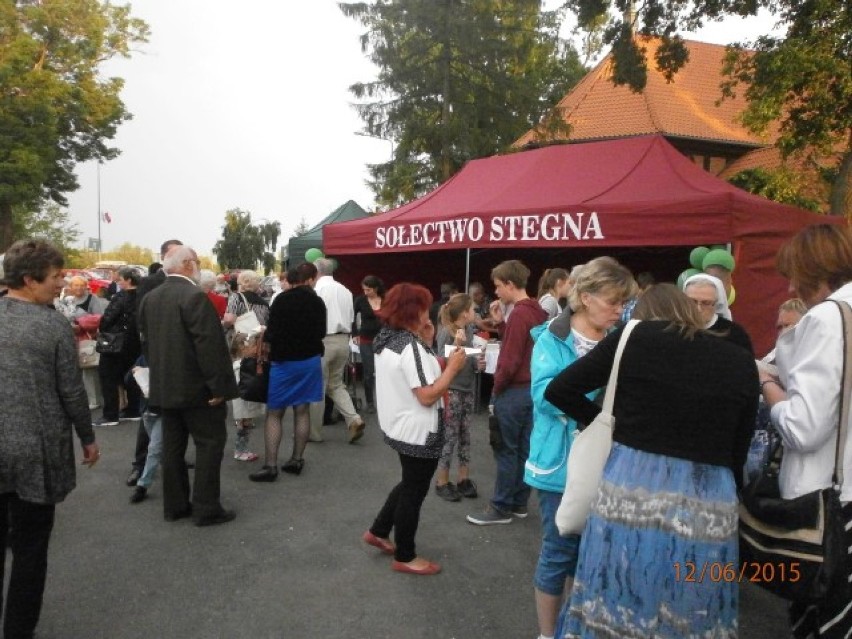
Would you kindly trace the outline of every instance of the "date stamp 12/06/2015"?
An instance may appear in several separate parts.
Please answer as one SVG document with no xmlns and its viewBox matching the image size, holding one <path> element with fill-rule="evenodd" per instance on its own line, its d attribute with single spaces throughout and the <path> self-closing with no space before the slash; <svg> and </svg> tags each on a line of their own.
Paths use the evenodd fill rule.
<svg viewBox="0 0 852 639">
<path fill-rule="evenodd" d="M 781 582 L 796 583 L 801 577 L 798 562 L 784 563 L 744 562 L 739 563 L 707 562 L 678 562 L 672 563 L 676 582 L 695 583 L 702 583 L 706 582 L 715 583 L 762 583 Z"/>
</svg>

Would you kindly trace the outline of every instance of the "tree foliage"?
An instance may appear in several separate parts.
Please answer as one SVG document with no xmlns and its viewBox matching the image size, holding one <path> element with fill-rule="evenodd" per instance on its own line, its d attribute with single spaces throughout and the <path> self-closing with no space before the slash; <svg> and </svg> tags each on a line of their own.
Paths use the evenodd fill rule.
<svg viewBox="0 0 852 639">
<path fill-rule="evenodd" d="M 708 20 L 718 20 L 731 15 L 743 16 L 754 15 L 761 9 L 768 10 L 786 32 L 784 36 L 765 35 L 746 43 L 732 43 L 729 47 L 725 71 L 729 78 L 722 86 L 723 95 L 729 96 L 743 87 L 749 105 L 743 116 L 743 123 L 755 132 L 762 132 L 773 122 L 780 122 L 779 148 L 785 156 L 799 151 L 816 161 L 840 152 L 840 161 L 831 193 L 832 213 L 852 216 L 852 4 L 847 0 L 697 0 L 646 0 L 639 5 L 635 25 L 625 24 L 629 0 L 593 0 L 568 0 L 565 6 L 576 11 L 581 24 L 590 29 L 603 16 L 610 16 L 603 40 L 612 45 L 616 81 L 640 92 L 645 84 L 647 61 L 643 50 L 632 37 L 633 32 L 660 36 L 662 40 L 654 61 L 657 67 L 670 77 L 688 61 L 688 54 L 678 31 L 695 29 Z M 622 13 L 609 15 L 612 8 Z"/>
<path fill-rule="evenodd" d="M 310 229 L 304 216 L 300 218 L 298 225 L 297 223 L 292 232 L 291 237 L 296 237 L 305 233 Z"/>
<path fill-rule="evenodd" d="M 253 224 L 250 212 L 236 208 L 225 212 L 225 223 L 222 228 L 222 238 L 214 244 L 213 251 L 222 270 L 237 269 L 257 269 L 260 264 L 265 274 L 269 274 L 275 267 L 275 254 L 281 231 L 281 223 L 266 221 L 257 225 Z"/>
<path fill-rule="evenodd" d="M 131 117 L 118 96 L 124 82 L 118 78 L 103 78 L 100 73 L 100 64 L 116 56 L 129 57 L 131 44 L 147 41 L 148 29 L 143 21 L 131 17 L 129 7 L 96 0 L 4 0 L 0 5 L 0 251 L 16 239 L 12 210 L 39 210 L 48 200 L 66 206 L 65 194 L 76 189 L 78 185 L 74 172 L 76 163 L 94 159 L 106 160 L 116 157 L 118 150 L 107 145 L 121 123 Z"/>
<path fill-rule="evenodd" d="M 727 179 L 730 183 L 742 189 L 774 201 L 795 206 L 816 212 L 820 211 L 820 202 L 804 193 L 804 186 L 800 175 L 788 169 L 769 170 L 761 168 L 755 168 L 742 171 Z"/>
<path fill-rule="evenodd" d="M 67 251 L 79 239 L 80 231 L 76 224 L 70 221 L 68 211 L 54 203 L 46 203 L 42 208 L 30 210 L 20 205 L 13 209 L 13 233 L 16 238 L 39 237 L 44 238 Z"/>
<path fill-rule="evenodd" d="M 558 36 L 561 13 L 542 11 L 539 2 L 524 0 L 378 0 L 372 2 L 340 3 L 341 10 L 367 28 L 361 39 L 361 48 L 379 69 L 377 79 L 350 86 L 367 135 L 389 139 L 395 144 L 392 161 L 371 166 L 372 187 L 380 204 L 393 205 L 415 198 L 448 179 L 469 160 L 501 152 L 528 129 L 537 125 L 584 72 L 576 51 Z M 546 124 L 555 127 L 565 126 L 555 112 Z"/>
</svg>

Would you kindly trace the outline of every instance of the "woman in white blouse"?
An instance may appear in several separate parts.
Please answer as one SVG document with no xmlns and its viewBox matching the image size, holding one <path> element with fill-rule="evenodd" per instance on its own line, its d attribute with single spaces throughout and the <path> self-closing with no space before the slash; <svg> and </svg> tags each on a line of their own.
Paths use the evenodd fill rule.
<svg viewBox="0 0 852 639">
<path fill-rule="evenodd" d="M 790 290 L 803 300 L 809 310 L 795 328 L 779 338 L 776 354 L 778 379 L 765 372 L 760 373 L 762 396 L 771 407 L 771 418 L 783 441 L 784 452 L 779 481 L 782 498 L 794 498 L 831 485 L 835 461 L 843 367 L 844 337 L 840 309 L 833 301 L 852 304 L 852 232 L 846 227 L 825 224 L 807 227 L 798 233 L 778 254 L 778 269 L 790 282 Z M 852 606 L 849 586 L 846 590 L 838 588 L 825 600 L 815 605 L 792 603 L 790 613 L 794 637 L 848 637 L 852 631 Z M 844 517 L 852 524 L 852 443 L 852 442 L 852 436 L 841 451 L 845 481 L 840 494 Z M 852 553 L 852 525 L 847 525 L 847 543 Z M 842 424 L 848 433 L 851 424 Z"/>
</svg>

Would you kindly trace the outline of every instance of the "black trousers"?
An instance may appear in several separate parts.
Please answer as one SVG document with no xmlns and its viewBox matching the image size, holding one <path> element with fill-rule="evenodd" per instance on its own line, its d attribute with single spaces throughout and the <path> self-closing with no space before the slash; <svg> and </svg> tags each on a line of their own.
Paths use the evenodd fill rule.
<svg viewBox="0 0 852 639">
<path fill-rule="evenodd" d="M 5 639 L 31 639 L 39 620 L 47 570 L 48 545 L 54 523 L 55 505 L 37 504 L 21 500 L 15 493 L 0 494 L 0 546 L 4 553 L 3 560 L 0 564 L 0 589 L 4 582 L 5 572 L 5 549 L 8 543 L 12 553 L 12 563 L 7 596 L 5 601 L 4 634 Z M 3 601 L 0 595 L 0 613 L 3 609 Z"/>
<path fill-rule="evenodd" d="M 220 501 L 220 471 L 227 434 L 226 422 L 227 405 L 223 403 L 218 406 L 181 409 L 163 409 L 163 445 L 162 458 L 164 513 L 168 516 L 182 513 L 192 504 L 194 517 L 198 518 L 210 516 L 220 513 L 222 509 Z M 196 447 L 194 479 L 191 497 L 185 455 L 190 434 Z"/>
<path fill-rule="evenodd" d="M 373 534 L 379 537 L 388 538 L 393 528 L 396 548 L 395 559 L 401 562 L 410 562 L 416 557 L 415 538 L 418 527 L 421 507 L 431 485 L 431 481 L 438 464 L 439 458 L 420 458 L 398 453 L 402 469 L 402 481 L 393 488 L 370 529 Z"/>
<path fill-rule="evenodd" d="M 104 402 L 103 407 L 103 418 L 114 421 L 119 419 L 119 385 L 125 384 L 125 377 L 132 367 L 139 355 L 131 353 L 122 354 L 101 354 L 98 368 Z M 130 378 L 125 386 L 128 400 L 127 411 L 131 414 L 139 414 L 141 395 L 138 385 Z"/>
</svg>

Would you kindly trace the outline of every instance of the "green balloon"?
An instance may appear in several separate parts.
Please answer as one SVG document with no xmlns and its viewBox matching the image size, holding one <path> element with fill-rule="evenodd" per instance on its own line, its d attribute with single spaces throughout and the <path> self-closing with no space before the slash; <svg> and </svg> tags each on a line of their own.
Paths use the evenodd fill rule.
<svg viewBox="0 0 852 639">
<path fill-rule="evenodd" d="M 696 269 L 700 270 L 704 267 L 702 265 L 704 257 L 710 252 L 710 249 L 704 246 L 700 246 L 693 249 L 690 254 L 689 261 L 692 267 Z"/>
<path fill-rule="evenodd" d="M 318 248 L 309 248 L 305 253 L 305 261 L 312 263 L 319 259 L 324 257 L 323 252 Z"/>
<path fill-rule="evenodd" d="M 701 271 L 694 268 L 690 268 L 683 271 L 678 277 L 677 282 L 678 288 L 683 289 L 684 284 L 687 279 L 692 276 L 701 273 Z"/>
<path fill-rule="evenodd" d="M 710 266 L 720 266 L 733 273 L 735 266 L 735 261 L 732 255 L 727 250 L 721 249 L 712 249 L 703 258 L 701 269 L 705 269 Z"/>
</svg>

